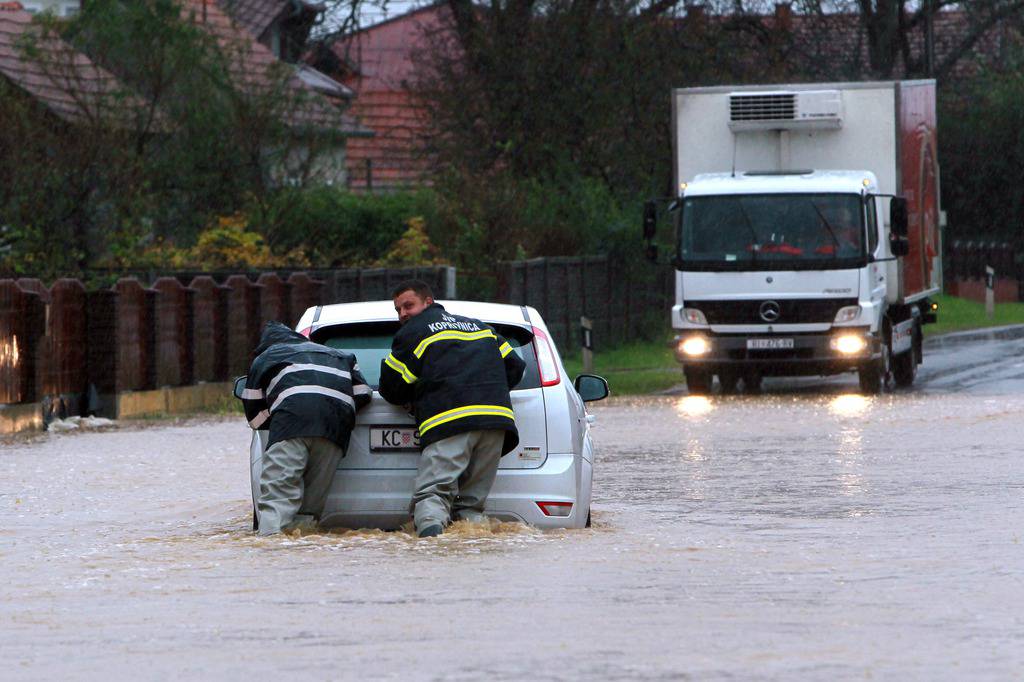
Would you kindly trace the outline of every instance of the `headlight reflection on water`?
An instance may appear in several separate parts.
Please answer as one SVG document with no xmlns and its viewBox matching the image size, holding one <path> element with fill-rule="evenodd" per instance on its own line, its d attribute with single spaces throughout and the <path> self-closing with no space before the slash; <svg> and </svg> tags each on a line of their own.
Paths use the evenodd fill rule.
<svg viewBox="0 0 1024 682">
<path fill-rule="evenodd" d="M 0 366 L 13 368 L 18 366 L 20 360 L 20 356 L 18 344 L 18 340 L 16 335 L 12 335 L 9 341 L 5 339 L 0 340 Z"/>
<path fill-rule="evenodd" d="M 832 399 L 829 406 L 831 411 L 838 416 L 850 417 L 862 415 L 871 404 L 871 400 L 864 396 L 856 394 L 844 394 Z"/>
<path fill-rule="evenodd" d="M 681 416 L 690 417 L 696 417 L 703 416 L 713 411 L 714 405 L 708 397 L 704 396 L 687 396 L 679 399 L 676 404 L 676 410 Z"/>
</svg>

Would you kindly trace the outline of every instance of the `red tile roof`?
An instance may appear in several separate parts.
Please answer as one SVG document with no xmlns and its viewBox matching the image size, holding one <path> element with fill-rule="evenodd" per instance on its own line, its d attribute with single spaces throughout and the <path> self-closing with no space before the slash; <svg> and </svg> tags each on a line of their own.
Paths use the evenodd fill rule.
<svg viewBox="0 0 1024 682">
<path fill-rule="evenodd" d="M 292 5 L 291 0 L 217 0 L 218 4 L 235 19 L 238 23 L 257 37 L 261 36 L 266 29 L 288 8 Z"/>
<path fill-rule="evenodd" d="M 335 103 L 304 83 L 293 66 L 280 61 L 248 31 L 238 25 L 212 0 L 184 0 L 183 7 L 187 17 L 211 33 L 223 49 L 237 58 L 231 60 L 231 74 L 242 91 L 251 94 L 272 94 L 282 69 L 288 70 L 285 85 L 301 104 L 286 114 L 287 122 L 294 128 L 311 128 L 323 131 L 337 131 L 349 136 L 372 135 L 371 131 L 361 126 Z"/>
<path fill-rule="evenodd" d="M 17 2 L 0 3 L 0 75 L 44 105 L 63 120 L 74 123 L 97 122 L 126 124 L 134 114 L 146 112 L 150 105 L 134 95 L 113 75 L 61 40 L 45 34 L 43 30 Z M 24 41 L 30 41 L 39 52 L 39 58 L 27 58 L 23 50 Z"/>
<path fill-rule="evenodd" d="M 287 12 L 292 12 L 295 8 L 294 0 L 216 0 L 220 7 L 231 15 L 235 20 L 256 37 L 261 37 L 266 30 L 279 18 Z M 324 7 L 322 3 L 300 0 L 300 4 L 307 10 L 315 12 L 323 11 Z"/>
</svg>

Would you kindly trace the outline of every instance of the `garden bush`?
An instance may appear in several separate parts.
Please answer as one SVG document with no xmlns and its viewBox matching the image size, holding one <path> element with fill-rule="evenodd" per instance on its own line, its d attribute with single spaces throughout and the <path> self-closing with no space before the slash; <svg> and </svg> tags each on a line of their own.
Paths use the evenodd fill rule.
<svg viewBox="0 0 1024 682">
<path fill-rule="evenodd" d="M 251 216 L 253 224 L 260 225 L 271 247 L 277 252 L 287 252 L 297 249 L 303 250 L 309 262 L 319 267 L 336 266 L 363 266 L 382 259 L 407 230 L 411 219 L 417 219 L 427 226 L 428 233 L 436 215 L 436 196 L 429 190 L 388 194 L 355 194 L 336 187 L 325 186 L 306 189 L 282 191 L 263 213 L 254 210 Z"/>
</svg>

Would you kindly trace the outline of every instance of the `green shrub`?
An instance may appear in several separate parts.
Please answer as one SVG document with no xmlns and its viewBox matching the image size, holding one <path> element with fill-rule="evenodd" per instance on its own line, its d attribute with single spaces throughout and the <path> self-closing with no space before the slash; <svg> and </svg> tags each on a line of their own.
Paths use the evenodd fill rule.
<svg viewBox="0 0 1024 682">
<path fill-rule="evenodd" d="M 1023 243 L 1020 226 L 1024 220 L 1024 194 L 1019 190 L 1024 175 L 1024 137 L 1020 132 L 1024 124 L 1024 72 L 1019 68 L 1010 68 L 1003 72 L 991 72 L 961 90 L 945 90 L 940 101 L 939 126 L 939 153 L 942 165 L 942 200 L 949 217 L 946 239 L 1001 239 L 1019 244 Z M 1015 63 L 1024 65 L 1024 56 L 1017 54 Z"/>
<path fill-rule="evenodd" d="M 303 248 L 309 261 L 316 266 L 360 266 L 381 260 L 407 230 L 410 219 L 420 219 L 429 227 L 436 213 L 436 197 L 430 190 L 389 194 L 355 194 L 339 188 L 325 186 L 280 192 L 266 208 L 252 209 L 251 216 L 254 224 L 259 225 L 273 249 L 279 253 Z"/>
<path fill-rule="evenodd" d="M 540 178 L 516 178 L 507 173 L 499 172 L 483 177 L 446 176 L 438 183 L 439 209 L 438 225 L 430 234 L 445 255 L 452 254 L 457 266 L 474 269 L 486 268 L 499 261 L 545 256 L 567 256 L 587 254 L 626 253 L 639 255 L 641 243 L 639 234 L 640 200 L 617 197 L 602 180 L 585 177 L 570 169 L 556 177 Z"/>
</svg>

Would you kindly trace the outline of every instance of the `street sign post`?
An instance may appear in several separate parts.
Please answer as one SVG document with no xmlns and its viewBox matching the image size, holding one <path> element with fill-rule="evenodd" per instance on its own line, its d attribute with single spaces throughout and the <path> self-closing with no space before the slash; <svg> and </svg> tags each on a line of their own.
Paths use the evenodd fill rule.
<svg viewBox="0 0 1024 682">
<path fill-rule="evenodd" d="M 993 318 L 994 314 L 995 294 L 994 295 L 995 277 L 995 272 L 994 268 L 987 266 L 985 269 L 986 306 L 986 314 L 989 319 Z"/>
<path fill-rule="evenodd" d="M 592 321 L 588 318 L 584 316 L 580 318 L 583 371 L 587 373 L 593 372 L 593 335 Z"/>
</svg>

